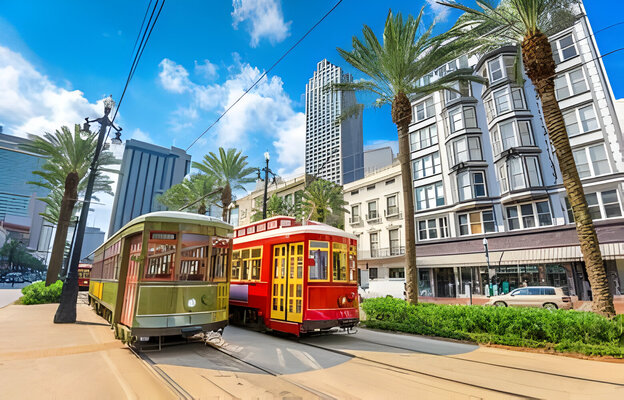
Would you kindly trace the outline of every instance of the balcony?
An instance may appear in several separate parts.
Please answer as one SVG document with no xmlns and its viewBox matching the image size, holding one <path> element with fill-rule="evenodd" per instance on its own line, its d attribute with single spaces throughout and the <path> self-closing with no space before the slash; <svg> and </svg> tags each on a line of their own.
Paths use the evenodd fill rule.
<svg viewBox="0 0 624 400">
<path fill-rule="evenodd" d="M 369 250 L 358 250 L 358 257 L 360 260 L 364 259 L 383 258 L 401 256 L 405 254 L 405 246 L 401 246 L 397 247 L 384 248 Z"/>
<path fill-rule="evenodd" d="M 354 225 L 360 224 L 362 221 L 361 217 L 358 214 L 357 216 L 353 216 L 349 218 L 349 224 Z"/>
<path fill-rule="evenodd" d="M 370 213 L 366 215 L 366 221 L 369 223 L 380 223 L 381 221 L 380 215 L 375 211 L 374 212 L 370 212 Z"/>
<path fill-rule="evenodd" d="M 395 218 L 400 219 L 402 218 L 402 214 L 397 206 L 393 206 L 395 207 L 388 207 L 387 210 L 384 210 L 384 217 L 387 219 L 391 219 Z"/>
</svg>

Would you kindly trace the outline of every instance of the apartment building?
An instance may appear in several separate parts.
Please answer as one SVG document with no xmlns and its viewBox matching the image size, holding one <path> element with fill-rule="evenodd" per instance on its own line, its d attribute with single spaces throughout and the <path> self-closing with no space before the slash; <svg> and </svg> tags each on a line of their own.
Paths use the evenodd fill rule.
<svg viewBox="0 0 624 400">
<path fill-rule="evenodd" d="M 437 69 L 425 79 L 434 80 L 458 68 L 472 67 L 475 73 L 488 79 L 488 85 L 471 84 L 457 85 L 459 93 L 448 91 L 421 98 L 413 103 L 413 120 L 410 126 L 413 187 L 415 198 L 417 253 L 420 296 L 449 297 L 468 297 L 471 289 L 474 295 L 484 294 L 490 281 L 497 291 L 507 291 L 523 284 L 560 286 L 581 300 L 590 300 L 591 293 L 579 246 L 572 214 L 566 197 L 558 164 L 546 132 L 539 101 L 530 80 L 519 86 L 511 77 L 516 46 L 508 46 L 477 57 L 462 57 Z M 573 26 L 550 37 L 557 68 L 556 93 L 565 121 L 575 159 L 599 238 L 612 292 L 619 297 L 624 287 L 624 222 L 622 204 L 624 189 L 624 137 L 616 114 L 614 97 L 587 18 L 581 8 L 581 14 Z M 390 279 L 389 273 L 377 271 L 377 279 Z M 362 243 L 370 241 L 370 233 L 364 229 Z M 488 258 L 483 240 L 487 240 Z"/>
</svg>

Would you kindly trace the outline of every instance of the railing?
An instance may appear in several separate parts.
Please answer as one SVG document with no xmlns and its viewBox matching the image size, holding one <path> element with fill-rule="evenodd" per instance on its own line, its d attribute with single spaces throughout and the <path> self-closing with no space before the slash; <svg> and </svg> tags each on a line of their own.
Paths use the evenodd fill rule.
<svg viewBox="0 0 624 400">
<path fill-rule="evenodd" d="M 395 247 L 366 250 L 358 250 L 358 259 L 364 259 L 379 258 L 399 256 L 405 254 L 405 249 L 405 246 Z"/>
<path fill-rule="evenodd" d="M 360 216 L 349 217 L 349 223 L 352 224 L 357 224 L 361 223 L 361 219 Z"/>
<path fill-rule="evenodd" d="M 399 210 L 397 206 L 393 207 L 388 207 L 388 209 L 386 210 L 384 210 L 384 216 L 387 218 L 402 218 L 402 214 Z"/>
<path fill-rule="evenodd" d="M 372 223 L 380 222 L 380 218 L 379 214 L 375 211 L 376 212 L 372 212 L 366 215 L 366 218 L 367 222 Z"/>
</svg>

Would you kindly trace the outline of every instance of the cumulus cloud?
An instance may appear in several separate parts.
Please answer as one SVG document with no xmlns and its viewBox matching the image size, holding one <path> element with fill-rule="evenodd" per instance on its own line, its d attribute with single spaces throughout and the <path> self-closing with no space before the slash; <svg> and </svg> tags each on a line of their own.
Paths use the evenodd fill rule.
<svg viewBox="0 0 624 400">
<path fill-rule="evenodd" d="M 209 142 L 214 146 L 235 147 L 243 150 L 266 140 L 266 146 L 273 145 L 277 153 L 277 160 L 283 171 L 292 171 L 304 165 L 305 131 L 305 115 L 294 110 L 293 102 L 284 90 L 281 78 L 277 76 L 267 76 L 230 111 L 219 122 L 211 132 Z M 179 129 L 186 129 L 193 120 L 197 119 L 200 112 L 212 112 L 217 115 L 223 112 L 241 96 L 258 78 L 264 72 L 234 57 L 236 62 L 228 68 L 228 75 L 223 83 L 203 85 L 189 81 L 189 89 L 190 96 L 188 106 L 177 110 L 172 114 L 172 127 Z M 169 60 L 166 68 L 172 68 L 178 71 L 186 71 L 183 66 Z M 161 62 L 161 71 L 165 66 Z"/>
<path fill-rule="evenodd" d="M 195 62 L 195 73 L 209 80 L 214 79 L 218 77 L 217 66 L 209 61 L 210 60 L 205 59 L 202 63 Z"/>
<path fill-rule="evenodd" d="M 161 84 L 166 90 L 177 93 L 182 93 L 190 89 L 191 84 L 188 78 L 189 74 L 185 68 L 166 58 L 161 61 L 159 65 L 160 69 L 159 76 Z"/>
<path fill-rule="evenodd" d="M 38 71 L 19 53 L 13 51 L 6 47 L 0 46 L 0 121 L 7 133 L 25 137 L 27 133 L 39 135 L 59 129 L 63 125 L 71 127 L 77 123 L 82 123 L 85 117 L 99 116 L 103 112 L 102 102 L 103 98 L 95 103 L 90 103 L 79 90 L 68 90 L 54 84 L 49 78 Z"/>
<path fill-rule="evenodd" d="M 234 10 L 231 14 L 233 18 L 233 25 L 234 29 L 238 29 L 238 25 L 242 22 L 247 21 L 247 29 L 251 36 L 251 40 L 250 45 L 255 48 L 259 43 L 261 39 L 266 38 L 272 44 L 280 42 L 290 35 L 290 29 L 291 21 L 285 22 L 283 16 L 279 0 L 233 0 L 233 6 Z"/>
<path fill-rule="evenodd" d="M 447 19 L 451 10 L 450 7 L 445 6 L 437 2 L 439 0 L 426 0 L 431 10 L 435 15 L 434 22 L 445 22 Z"/>
</svg>

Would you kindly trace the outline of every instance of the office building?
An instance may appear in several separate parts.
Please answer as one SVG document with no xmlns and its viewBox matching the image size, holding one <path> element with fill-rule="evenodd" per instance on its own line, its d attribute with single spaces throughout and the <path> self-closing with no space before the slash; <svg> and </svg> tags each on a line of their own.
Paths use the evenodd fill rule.
<svg viewBox="0 0 624 400">
<path fill-rule="evenodd" d="M 143 214 L 155 211 L 167 210 L 164 206 L 158 203 L 157 196 L 163 193 L 172 186 L 181 182 L 190 171 L 191 157 L 183 150 L 175 147 L 167 148 L 131 139 L 126 141 L 121 165 L 119 178 L 114 200 L 108 234 L 109 237 L 132 219 Z"/>
<path fill-rule="evenodd" d="M 356 110 L 357 104 L 354 92 L 332 91 L 331 84 L 336 83 L 352 82 L 351 75 L 343 72 L 341 68 L 334 65 L 324 59 L 317 64 L 317 69 L 306 86 L 306 132 L 305 173 L 342 185 L 364 177 L 363 143 L 362 132 L 362 114 L 360 110 Z M 339 122 L 343 112 L 352 115 Z"/>
<path fill-rule="evenodd" d="M 540 103 L 536 99 L 534 87 L 528 79 L 518 86 L 511 76 L 516 48 L 510 45 L 479 56 L 463 57 L 434 70 L 427 79 L 433 80 L 458 68 L 471 66 L 475 73 L 488 79 L 489 85 L 470 84 L 455 87 L 461 92 L 439 92 L 413 101 L 413 120 L 410 125 L 412 173 L 416 215 L 417 259 L 420 280 L 419 289 L 422 296 L 467 298 L 470 294 L 483 295 L 490 280 L 497 291 L 510 290 L 523 284 L 558 286 L 581 300 L 590 300 L 591 293 L 571 212 L 556 157 L 545 130 Z M 624 220 L 623 216 L 624 172 L 624 139 L 615 109 L 615 100 L 587 18 L 582 7 L 574 25 L 550 37 L 557 66 L 556 94 L 562 111 L 574 156 L 597 232 L 612 293 L 620 300 L 624 284 Z M 361 231 L 364 244 L 375 239 L 372 227 Z M 377 271 L 379 279 L 391 279 L 388 272 Z M 366 268 L 366 257 L 360 257 L 359 268 Z M 485 252 L 483 238 L 487 239 L 489 260 Z"/>
<path fill-rule="evenodd" d="M 391 147 L 388 146 L 384 147 L 371 149 L 364 151 L 364 175 L 366 176 L 379 170 L 389 166 L 392 164 L 395 158 Z"/>
</svg>

